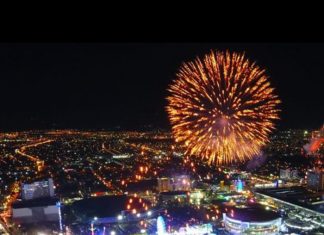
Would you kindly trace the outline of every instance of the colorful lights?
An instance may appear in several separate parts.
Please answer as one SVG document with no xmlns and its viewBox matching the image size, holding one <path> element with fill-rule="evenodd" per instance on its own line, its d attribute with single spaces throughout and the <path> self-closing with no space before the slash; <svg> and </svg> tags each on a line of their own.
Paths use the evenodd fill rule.
<svg viewBox="0 0 324 235">
<path fill-rule="evenodd" d="M 278 118 L 279 111 L 276 106 L 280 103 L 278 96 L 274 94 L 264 70 L 245 58 L 244 54 L 212 52 L 203 58 L 182 65 L 177 75 L 177 79 L 171 85 L 169 89 L 171 94 L 167 99 L 169 103 L 166 108 L 172 125 L 172 130 L 176 141 L 184 146 L 187 154 L 199 156 L 208 159 L 209 163 L 221 164 L 247 160 L 260 153 L 260 148 L 268 142 L 268 135 L 274 127 L 273 121 Z"/>
</svg>

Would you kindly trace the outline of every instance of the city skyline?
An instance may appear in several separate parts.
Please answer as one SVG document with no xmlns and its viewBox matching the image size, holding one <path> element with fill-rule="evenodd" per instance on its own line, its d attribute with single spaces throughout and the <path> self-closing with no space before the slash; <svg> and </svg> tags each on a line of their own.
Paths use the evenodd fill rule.
<svg viewBox="0 0 324 235">
<path fill-rule="evenodd" d="M 0 44 L 0 75 L 2 82 L 2 91 L 0 95 L 3 101 L 0 126 L 3 131 L 17 130 L 63 128 L 91 129 L 137 129 L 147 125 L 151 125 L 156 128 L 170 128 L 165 109 L 168 85 L 175 77 L 180 65 L 212 50 L 245 52 L 248 58 L 256 62 L 265 69 L 282 102 L 280 106 L 282 110 L 280 114 L 281 120 L 276 122 L 277 129 L 298 128 L 317 129 L 323 124 L 324 110 L 321 98 L 321 91 L 323 82 L 321 69 L 324 65 L 320 58 L 324 51 L 324 44 L 283 44 L 277 43 L 267 44 L 261 43 L 233 44 L 184 43 L 146 44 L 133 43 L 115 44 L 58 43 L 54 44 L 18 43 L 20 44 Z"/>
<path fill-rule="evenodd" d="M 324 169 L 324 134 L 322 96 L 322 69 L 324 62 L 319 58 L 324 51 L 324 44 L 119 44 L 35 44 L 0 44 L 0 76 L 2 80 L 0 128 L 0 234 L 113 235 L 172 235 L 259 234 L 276 235 L 290 233 L 306 234 L 324 231 Z"/>
</svg>

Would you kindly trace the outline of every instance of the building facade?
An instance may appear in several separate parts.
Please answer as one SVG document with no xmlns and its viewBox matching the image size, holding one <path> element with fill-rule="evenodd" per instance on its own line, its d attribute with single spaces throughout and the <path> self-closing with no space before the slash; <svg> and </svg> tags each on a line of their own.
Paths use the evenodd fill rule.
<svg viewBox="0 0 324 235">
<path fill-rule="evenodd" d="M 191 189 L 191 181 L 189 176 L 187 175 L 178 175 L 180 176 L 169 177 L 159 178 L 158 180 L 158 184 L 157 188 L 158 192 L 162 192 L 177 191 L 190 191 Z"/>
<path fill-rule="evenodd" d="M 54 184 L 52 179 L 50 178 L 47 180 L 41 181 L 37 181 L 30 184 L 22 184 L 21 191 L 21 196 L 23 200 L 30 200 L 38 198 L 50 197 L 54 197 Z"/>
<path fill-rule="evenodd" d="M 324 172 L 320 169 L 314 169 L 316 170 L 311 170 L 307 171 L 307 187 L 312 190 L 319 191 L 323 191 L 324 189 Z"/>
</svg>

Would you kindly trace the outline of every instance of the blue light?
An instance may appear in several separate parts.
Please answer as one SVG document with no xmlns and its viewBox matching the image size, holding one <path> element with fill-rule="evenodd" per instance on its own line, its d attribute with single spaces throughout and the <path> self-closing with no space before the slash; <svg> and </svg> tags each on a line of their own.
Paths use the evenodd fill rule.
<svg viewBox="0 0 324 235">
<path fill-rule="evenodd" d="M 158 235 L 162 235 L 166 234 L 166 231 L 165 222 L 162 216 L 159 216 L 157 219 L 157 233 Z"/>
<path fill-rule="evenodd" d="M 60 230 L 62 233 L 63 229 L 62 217 L 61 210 L 61 203 L 59 200 L 56 204 L 57 208 L 58 206 L 59 218 L 59 224 Z"/>
<path fill-rule="evenodd" d="M 239 179 L 238 178 L 237 185 L 237 190 L 238 192 L 242 192 L 243 190 L 243 182 Z"/>
</svg>

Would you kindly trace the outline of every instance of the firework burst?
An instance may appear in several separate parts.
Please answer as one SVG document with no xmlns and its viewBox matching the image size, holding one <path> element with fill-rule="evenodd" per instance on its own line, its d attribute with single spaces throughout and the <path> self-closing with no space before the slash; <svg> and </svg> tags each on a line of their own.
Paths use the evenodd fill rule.
<svg viewBox="0 0 324 235">
<path fill-rule="evenodd" d="M 185 63 L 180 67 L 177 77 L 169 87 L 170 94 L 167 98 L 168 104 L 166 108 L 171 122 L 173 135 L 176 141 L 184 146 L 187 154 L 201 157 L 208 159 L 209 163 L 225 164 L 244 161 L 258 155 L 262 146 L 268 142 L 268 136 L 274 127 L 274 120 L 278 118 L 279 111 L 278 106 L 280 102 L 269 82 L 264 70 L 245 58 L 244 54 L 225 52 L 211 52 L 202 59 L 198 58 L 192 62 Z"/>
</svg>

